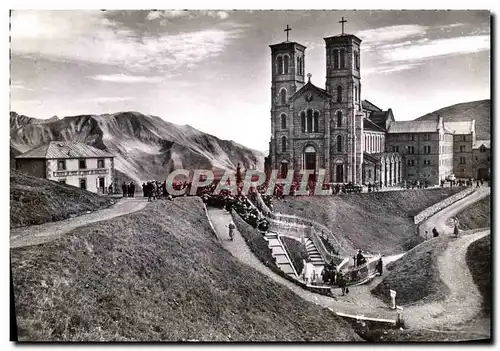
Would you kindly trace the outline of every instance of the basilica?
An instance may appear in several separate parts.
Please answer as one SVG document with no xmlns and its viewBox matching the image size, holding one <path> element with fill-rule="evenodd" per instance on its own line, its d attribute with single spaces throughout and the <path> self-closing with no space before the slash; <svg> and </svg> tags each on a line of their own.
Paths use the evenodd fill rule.
<svg viewBox="0 0 500 351">
<path fill-rule="evenodd" d="M 271 116 L 272 133 L 269 150 L 268 167 L 279 170 L 282 179 L 291 171 L 314 170 L 316 175 L 321 168 L 327 173 L 325 182 L 336 183 L 368 183 L 381 182 L 387 185 L 392 185 L 402 181 L 402 158 L 398 152 L 385 152 L 387 128 L 394 117 L 391 110 L 383 111 L 367 101 L 361 101 L 362 88 L 361 81 L 361 39 L 353 35 L 343 33 L 344 20 L 342 19 L 342 34 L 325 38 L 326 50 L 326 85 L 323 89 L 311 83 L 311 74 L 305 75 L 306 47 L 297 42 L 285 41 L 271 46 L 272 79 L 271 92 L 272 97 Z"/>
</svg>

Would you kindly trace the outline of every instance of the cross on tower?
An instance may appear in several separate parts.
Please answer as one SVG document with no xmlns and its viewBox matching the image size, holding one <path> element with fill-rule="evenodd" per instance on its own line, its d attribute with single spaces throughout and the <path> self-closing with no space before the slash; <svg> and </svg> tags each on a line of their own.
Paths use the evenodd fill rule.
<svg viewBox="0 0 500 351">
<path fill-rule="evenodd" d="M 341 23 L 342 27 L 342 34 L 344 34 L 344 23 L 345 23 L 348 21 L 344 19 L 344 18 L 343 16 L 341 21 L 338 22 Z"/>
<path fill-rule="evenodd" d="M 288 23 L 287 26 L 285 30 L 283 31 L 286 31 L 287 35 L 287 42 L 289 39 L 289 31 L 293 30 L 291 29 L 293 28 L 289 27 Z"/>
</svg>

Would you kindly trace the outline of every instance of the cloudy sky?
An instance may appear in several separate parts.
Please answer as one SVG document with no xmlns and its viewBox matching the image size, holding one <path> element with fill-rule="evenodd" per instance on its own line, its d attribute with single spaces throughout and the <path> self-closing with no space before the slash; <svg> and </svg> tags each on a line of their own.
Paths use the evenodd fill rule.
<svg viewBox="0 0 500 351">
<path fill-rule="evenodd" d="M 325 83 L 325 66 L 324 37 L 340 34 L 339 20 L 343 16 L 348 20 L 345 31 L 362 38 L 361 65 L 363 97 L 384 109 L 392 108 L 397 120 L 407 120 L 455 103 L 490 98 L 490 20 L 488 12 L 479 11 L 176 11 L 13 11 L 11 17 L 11 110 L 33 117 L 44 118 L 82 114 L 97 114 L 131 110 L 159 116 L 174 123 L 188 124 L 205 132 L 261 150 L 267 150 L 270 136 L 270 45 L 287 39 L 283 30 L 288 23 L 292 28 L 289 39 L 307 46 L 305 71 L 312 73 L 312 82 L 322 88 Z"/>
</svg>

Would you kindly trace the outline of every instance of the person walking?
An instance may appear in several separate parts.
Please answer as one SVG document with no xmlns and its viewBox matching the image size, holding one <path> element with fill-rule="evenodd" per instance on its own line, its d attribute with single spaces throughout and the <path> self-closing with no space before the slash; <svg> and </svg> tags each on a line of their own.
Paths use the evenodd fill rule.
<svg viewBox="0 0 500 351">
<path fill-rule="evenodd" d="M 459 227 L 458 229 L 459 223 L 458 218 L 455 218 L 454 221 L 454 233 L 455 237 L 459 238 Z"/>
<path fill-rule="evenodd" d="M 342 296 L 348 294 L 347 283 L 346 277 L 343 271 L 342 270 L 338 272 L 337 276 L 337 280 L 338 284 L 341 289 L 342 293 Z"/>
<path fill-rule="evenodd" d="M 434 239 L 435 238 L 439 236 L 439 234 L 437 230 L 435 226 L 432 231 Z"/>
<path fill-rule="evenodd" d="M 124 197 L 128 196 L 127 195 L 127 190 L 128 188 L 127 183 L 123 182 L 122 187 L 123 198 Z"/>
<path fill-rule="evenodd" d="M 228 226 L 229 228 L 229 238 L 232 242 L 234 235 L 234 231 L 236 227 L 235 226 L 233 222 L 234 221 L 231 221 Z"/>
</svg>

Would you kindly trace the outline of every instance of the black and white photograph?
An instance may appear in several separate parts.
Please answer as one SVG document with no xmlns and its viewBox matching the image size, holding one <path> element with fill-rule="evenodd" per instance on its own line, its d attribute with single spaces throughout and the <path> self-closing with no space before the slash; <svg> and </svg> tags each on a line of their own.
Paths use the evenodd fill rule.
<svg viewBox="0 0 500 351">
<path fill-rule="evenodd" d="M 493 313 L 491 224 L 492 152 L 492 13 L 489 9 L 457 10 L 220 9 L 60 10 L 22 8 L 9 10 L 10 216 L 10 341 L 19 343 L 48 342 L 287 343 L 491 343 Z"/>
</svg>

